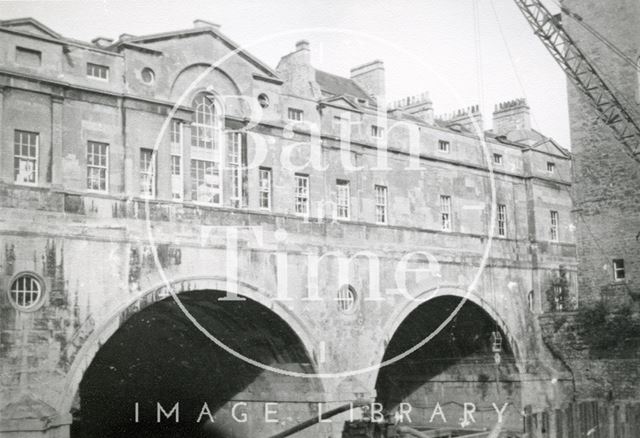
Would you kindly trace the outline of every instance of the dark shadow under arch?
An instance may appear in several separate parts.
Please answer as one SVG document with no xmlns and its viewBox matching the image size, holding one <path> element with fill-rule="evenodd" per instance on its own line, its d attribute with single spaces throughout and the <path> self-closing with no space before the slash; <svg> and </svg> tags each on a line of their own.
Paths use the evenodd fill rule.
<svg viewBox="0 0 640 438">
<path fill-rule="evenodd" d="M 401 403 L 410 403 L 412 411 L 412 421 L 426 427 L 458 427 L 464 403 L 474 403 L 480 412 L 475 413 L 476 423 L 468 426 L 480 428 L 492 427 L 498 419 L 491 402 L 500 407 L 507 401 L 510 405 L 504 415 L 509 415 L 508 428 L 513 430 L 521 427 L 520 413 L 520 379 L 513 352 L 505 334 L 484 309 L 470 301 L 466 301 L 456 316 L 445 328 L 426 344 L 410 355 L 380 370 L 376 383 L 377 399 L 389 412 L 397 409 Z M 396 356 L 411 348 L 433 332 L 451 313 L 459 304 L 462 298 L 455 296 L 439 296 L 422 304 L 415 309 L 401 322 L 386 348 L 383 361 Z M 492 339 L 493 332 L 498 332 L 502 340 L 499 366 L 495 361 Z M 442 422 L 439 415 L 430 423 L 437 402 L 444 410 L 447 423 Z"/>
<path fill-rule="evenodd" d="M 72 437 L 173 437 L 178 436 L 201 437 L 231 437 L 262 435 L 279 426 L 263 422 L 263 402 L 287 401 L 288 416 L 293 412 L 304 417 L 311 417 L 314 412 L 308 402 L 317 402 L 322 393 L 322 386 L 318 380 L 288 377 L 252 366 L 221 349 L 203 335 L 184 315 L 170 296 L 131 316 L 99 350 L 83 377 L 79 391 L 79 411 L 75 412 Z M 249 299 L 242 301 L 221 301 L 224 292 L 204 290 L 181 293 L 180 300 L 194 317 L 211 333 L 231 348 L 252 359 L 277 368 L 312 374 L 315 368 L 300 339 L 282 319 L 266 307 Z M 157 425 L 156 415 L 158 402 L 167 411 L 179 402 L 180 422 L 166 420 Z M 240 400 L 248 403 L 236 412 L 249 415 L 248 423 L 240 423 L 231 418 L 231 405 Z M 205 402 L 215 417 L 215 424 L 196 423 Z M 138 403 L 139 422 L 135 423 L 134 414 Z"/>
</svg>

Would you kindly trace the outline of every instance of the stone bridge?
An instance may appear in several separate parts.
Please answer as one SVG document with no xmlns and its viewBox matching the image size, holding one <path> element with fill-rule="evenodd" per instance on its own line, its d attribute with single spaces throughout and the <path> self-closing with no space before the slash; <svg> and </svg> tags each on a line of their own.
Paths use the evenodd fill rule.
<svg viewBox="0 0 640 438">
<path fill-rule="evenodd" d="M 571 389 L 570 375 L 543 344 L 535 313 L 530 311 L 528 292 L 532 289 L 529 248 L 514 241 L 459 233 L 444 234 L 415 228 L 327 222 L 288 215 L 44 191 L 5 185 L 2 190 L 4 208 L 2 221 L 5 286 L 16 273 L 31 272 L 44 286 L 41 307 L 31 312 L 17 312 L 2 293 L 2 434 L 9 437 L 121 436 L 136 430 L 161 436 L 186 430 L 196 436 L 268 436 L 333 407 L 361 399 L 379 402 L 387 411 L 404 410 L 414 423 L 460 425 L 469 410 L 474 422 L 462 426 L 479 427 L 496 424 L 500 408 L 506 429 L 517 430 L 522 425 L 521 412 L 525 405 L 538 410 L 560 402 Z M 339 435 L 345 415 L 306 430 L 307 435 Z M 502 339 L 495 362 L 495 333 Z"/>
</svg>

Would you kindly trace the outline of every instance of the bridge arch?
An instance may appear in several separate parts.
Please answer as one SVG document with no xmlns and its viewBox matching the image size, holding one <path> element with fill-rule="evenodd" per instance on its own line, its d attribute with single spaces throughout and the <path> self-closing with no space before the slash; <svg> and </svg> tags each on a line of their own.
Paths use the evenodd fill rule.
<svg viewBox="0 0 640 438">
<path fill-rule="evenodd" d="M 252 284 L 241 282 L 227 282 L 227 278 L 211 276 L 192 276 L 173 280 L 170 285 L 186 306 L 193 296 L 197 295 L 199 302 L 210 299 L 213 301 L 226 296 L 225 290 L 232 288 L 254 310 L 260 308 L 264 315 L 271 314 L 270 324 L 280 323 L 278 329 L 297 352 L 305 357 L 302 365 L 308 373 L 316 372 L 316 365 L 313 336 L 303 321 L 299 318 L 287 307 L 277 301 L 269 299 L 269 294 Z M 60 401 L 60 412 L 67 413 L 73 408 L 77 396 L 80 392 L 82 382 L 97 358 L 109 343 L 118 338 L 119 334 L 132 322 L 137 324 L 139 315 L 148 315 L 157 305 L 175 304 L 165 284 L 160 284 L 146 289 L 124 305 L 119 307 L 113 314 L 101 323 L 86 340 L 77 353 L 67 375 Z M 314 389 L 311 398 L 321 402 L 325 393 L 322 380 L 313 379 L 306 390 Z M 214 344 L 209 339 L 205 340 L 215 349 Z M 303 381 L 310 379 L 297 379 Z M 194 326 L 192 330 L 197 330 Z"/>
<path fill-rule="evenodd" d="M 384 345 L 386 346 L 397 331 L 400 326 L 407 317 L 419 307 L 438 297 L 447 296 L 458 297 L 478 306 L 491 317 L 501 330 L 506 336 L 506 340 L 510 345 L 519 368 L 521 367 L 521 355 L 517 340 L 508 324 L 500 315 L 492 305 L 484 299 L 475 291 L 468 292 L 463 286 L 453 285 L 438 285 L 440 286 L 425 290 L 414 297 L 414 299 L 405 301 L 401 305 L 396 307 L 388 319 L 383 329 L 384 339 Z M 384 350 L 382 350 L 379 357 L 381 362 L 384 355 Z"/>
<path fill-rule="evenodd" d="M 379 369 L 375 379 L 376 398 L 388 412 L 413 410 L 411 421 L 425 427 L 447 427 L 460 428 L 459 419 L 463 418 L 462 409 L 477 409 L 474 421 L 462 426 L 481 429 L 494 426 L 499 417 L 496 410 L 508 404 L 504 411 L 505 429 L 516 433 L 521 426 L 521 420 L 523 373 L 518 346 L 508 324 L 489 303 L 477 293 L 468 293 L 462 288 L 454 286 L 442 286 L 426 291 L 395 309 L 383 328 L 383 341 L 380 356 L 380 363 L 387 362 L 417 346 L 411 353 Z M 449 318 L 458 307 L 459 311 L 453 317 Z M 430 341 L 421 344 L 428 336 Z M 502 342 L 493 342 L 496 337 Z M 443 414 L 436 413 L 439 408 Z"/>
</svg>

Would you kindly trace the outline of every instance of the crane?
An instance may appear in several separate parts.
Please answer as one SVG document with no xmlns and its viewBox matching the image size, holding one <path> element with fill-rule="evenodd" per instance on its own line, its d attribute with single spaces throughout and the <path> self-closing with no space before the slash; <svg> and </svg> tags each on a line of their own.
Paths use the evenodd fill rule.
<svg viewBox="0 0 640 438">
<path fill-rule="evenodd" d="M 592 63 L 579 48 L 563 27 L 559 18 L 551 14 L 540 0 L 514 0 L 517 6 L 525 17 L 533 30 L 575 86 L 584 94 L 595 109 L 601 121 L 611 128 L 616 138 L 623 146 L 628 155 L 640 164 L 640 126 L 616 96 L 612 89 L 598 72 Z"/>
</svg>

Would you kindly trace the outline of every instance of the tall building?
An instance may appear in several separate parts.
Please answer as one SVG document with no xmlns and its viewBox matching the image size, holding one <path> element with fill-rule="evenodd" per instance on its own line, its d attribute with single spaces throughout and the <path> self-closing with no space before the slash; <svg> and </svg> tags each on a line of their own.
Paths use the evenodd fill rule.
<svg viewBox="0 0 640 438">
<path fill-rule="evenodd" d="M 579 266 L 579 293 L 581 302 L 591 303 L 601 300 L 615 307 L 630 306 L 640 298 L 640 177 L 640 163 L 631 159 L 606 125 L 600 121 L 584 95 L 569 84 L 569 104 L 571 128 L 572 152 L 574 156 L 574 185 Z M 629 58 L 635 60 L 633 64 L 628 63 L 568 15 L 562 20 L 579 47 L 594 64 L 622 103 L 635 118 L 640 122 L 640 73 L 638 69 L 640 52 L 640 30 L 637 25 L 640 18 L 640 4 L 632 0 L 616 0 L 608 2 L 566 0 L 564 4 L 574 13 L 582 17 L 583 21 L 598 31 Z"/>
<path fill-rule="evenodd" d="M 458 422 L 457 408 L 469 400 L 479 403 L 476 419 L 462 425 L 481 428 L 495 423 L 491 402 L 505 407 L 505 427 L 519 431 L 523 407 L 531 414 L 571 395 L 570 373 L 543 343 L 538 314 L 572 308 L 576 299 L 576 267 L 571 198 L 571 158 L 565 148 L 531 128 L 529 108 L 522 99 L 497 104 L 489 132 L 476 105 L 439 117 L 426 93 L 387 103 L 384 64 L 379 60 L 353 68 L 348 78 L 319 70 L 310 63 L 310 42 L 300 41 L 274 70 L 225 36 L 218 25 L 199 20 L 189 29 L 144 36 L 122 35 L 116 40 L 97 38 L 89 43 L 66 38 L 32 18 L 0 21 L 0 263 L 0 434 L 4 437 L 132 436 L 139 426 L 160 436 L 203 432 L 249 436 L 271 435 L 317 414 L 314 404 L 340 405 L 357 399 L 380 400 L 391 410 L 403 402 L 432 403 L 417 410 L 418 419 L 428 422 L 432 405 L 442 401 L 449 424 Z M 198 417 L 206 400 L 217 421 L 157 425 L 155 403 L 163 403 L 162 416 L 174 418 L 176 401 L 181 401 L 181 418 Z M 379 371 L 378 366 L 416 345 L 460 305 L 459 313 L 424 349 Z M 342 425 L 322 423 L 307 436 L 340 436 Z M 265 402 L 281 402 L 281 415 L 265 411 Z M 328 375 L 325 379 L 298 378 L 313 372 Z M 215 345 L 201 332 L 206 329 L 219 339 Z M 182 310 L 201 323 L 194 326 Z M 269 414 L 277 421 L 255 420 Z M 183 308 L 171 300 L 179 295 Z M 252 421 L 237 421 L 245 413 Z"/>
</svg>

